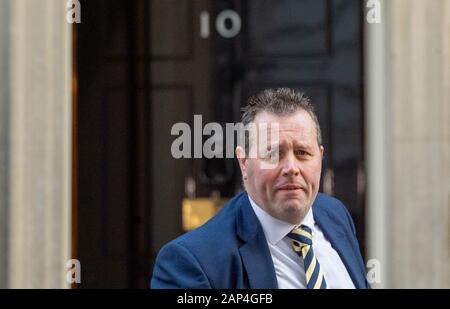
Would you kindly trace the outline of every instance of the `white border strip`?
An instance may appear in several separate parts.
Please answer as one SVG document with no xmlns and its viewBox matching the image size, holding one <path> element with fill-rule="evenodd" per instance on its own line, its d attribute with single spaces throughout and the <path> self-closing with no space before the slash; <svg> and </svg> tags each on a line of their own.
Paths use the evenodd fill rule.
<svg viewBox="0 0 450 309">
<path fill-rule="evenodd" d="M 389 132 L 390 127 L 389 96 L 390 75 L 389 68 L 389 44 L 388 29 L 389 25 L 388 6 L 389 1 L 381 0 L 381 23 L 375 24 L 364 23 L 365 51 L 365 110 L 366 128 L 365 132 L 366 148 L 367 182 L 366 216 L 367 246 L 367 260 L 374 259 L 380 261 L 380 283 L 371 284 L 373 288 L 390 288 L 390 282 L 389 271 L 390 267 L 389 248 L 389 226 L 388 217 L 389 195 L 389 172 L 390 168 L 389 151 L 390 147 Z"/>
</svg>

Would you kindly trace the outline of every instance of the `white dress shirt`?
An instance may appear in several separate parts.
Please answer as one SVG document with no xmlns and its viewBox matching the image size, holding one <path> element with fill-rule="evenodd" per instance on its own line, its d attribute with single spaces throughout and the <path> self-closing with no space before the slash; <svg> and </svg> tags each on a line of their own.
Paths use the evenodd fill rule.
<svg viewBox="0 0 450 309">
<path fill-rule="evenodd" d="M 262 226 L 270 251 L 272 257 L 279 289 L 306 289 L 307 287 L 303 259 L 291 248 L 291 239 L 286 236 L 294 227 L 298 226 L 274 218 L 261 208 L 249 197 L 251 205 Z M 355 288 L 346 268 L 338 254 L 333 248 L 330 243 L 325 237 L 321 229 L 315 222 L 312 209 L 311 208 L 301 223 L 312 229 L 312 246 L 316 257 L 319 262 L 329 289 L 344 288 Z"/>
</svg>

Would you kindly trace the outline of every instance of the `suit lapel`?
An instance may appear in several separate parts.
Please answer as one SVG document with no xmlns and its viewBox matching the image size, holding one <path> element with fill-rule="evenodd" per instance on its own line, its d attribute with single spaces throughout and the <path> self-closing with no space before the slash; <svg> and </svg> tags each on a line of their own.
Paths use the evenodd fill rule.
<svg viewBox="0 0 450 309">
<path fill-rule="evenodd" d="M 253 211 L 250 204 L 246 193 L 244 193 L 239 200 L 237 220 L 237 235 L 241 238 L 244 243 L 239 249 L 248 277 L 250 288 L 255 289 L 263 289 L 265 288 L 274 289 L 278 288 L 274 267 L 269 249 L 260 223 Z"/>
<path fill-rule="evenodd" d="M 250 288 L 255 289 L 277 289 L 278 287 L 273 263 L 271 259 L 270 252 L 265 252 L 261 250 L 262 246 L 266 240 L 265 239 L 264 234 L 261 234 L 263 239 L 258 235 L 252 240 L 248 242 L 239 249 L 248 277 Z"/>
<path fill-rule="evenodd" d="M 361 278 L 361 271 L 359 268 L 359 261 L 352 247 L 348 245 L 351 241 L 341 226 L 333 220 L 323 208 L 313 205 L 314 218 L 322 230 L 325 236 L 330 242 L 333 248 L 336 250 L 344 264 L 356 288 L 364 288 L 364 278 Z"/>
</svg>

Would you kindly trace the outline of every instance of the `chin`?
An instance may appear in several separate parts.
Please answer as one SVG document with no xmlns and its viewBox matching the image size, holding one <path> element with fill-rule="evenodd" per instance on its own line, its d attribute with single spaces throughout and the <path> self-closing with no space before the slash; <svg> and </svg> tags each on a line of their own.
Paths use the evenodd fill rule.
<svg viewBox="0 0 450 309">
<path fill-rule="evenodd" d="M 296 224 L 300 222 L 296 222 L 303 217 L 306 213 L 305 207 L 297 202 L 287 202 L 283 203 L 279 210 L 282 220 L 291 223 Z"/>
<path fill-rule="evenodd" d="M 294 209 L 300 210 L 305 208 L 305 203 L 297 198 L 287 198 L 281 203 L 285 208 Z"/>
<path fill-rule="evenodd" d="M 286 201 L 283 205 L 284 214 L 285 213 L 290 216 L 302 219 L 306 215 L 310 208 L 305 202 L 301 202 L 297 200 L 293 200 L 289 201 Z"/>
</svg>

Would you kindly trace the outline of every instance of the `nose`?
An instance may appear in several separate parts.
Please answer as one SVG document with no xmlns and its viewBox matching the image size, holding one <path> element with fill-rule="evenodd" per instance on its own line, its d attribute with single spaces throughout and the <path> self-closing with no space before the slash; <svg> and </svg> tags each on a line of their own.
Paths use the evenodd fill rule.
<svg viewBox="0 0 450 309">
<path fill-rule="evenodd" d="M 282 164 L 282 175 L 285 176 L 298 176 L 300 172 L 298 161 L 295 156 L 291 153 L 290 153 L 283 158 L 280 163 Z"/>
</svg>

